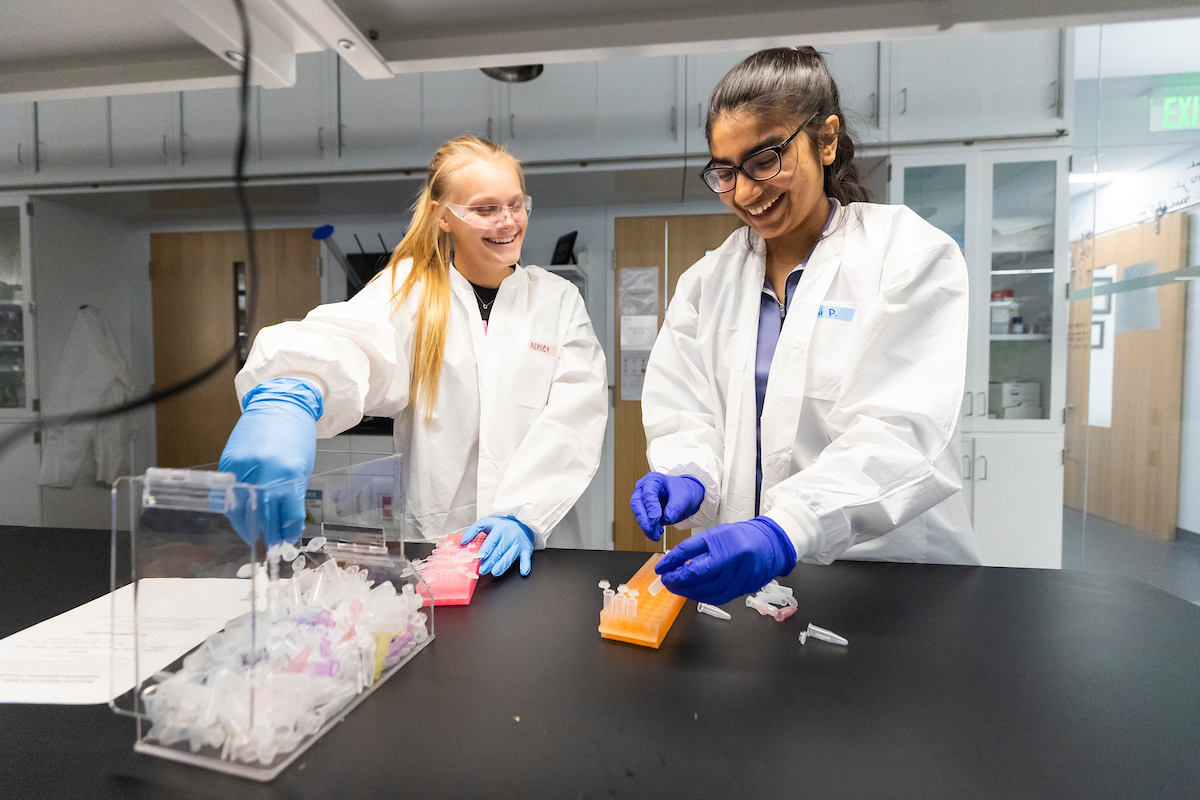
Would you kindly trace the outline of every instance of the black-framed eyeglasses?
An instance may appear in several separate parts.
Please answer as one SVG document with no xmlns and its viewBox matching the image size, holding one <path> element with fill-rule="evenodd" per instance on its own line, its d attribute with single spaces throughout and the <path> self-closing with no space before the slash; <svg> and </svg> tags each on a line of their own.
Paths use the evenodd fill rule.
<svg viewBox="0 0 1200 800">
<path fill-rule="evenodd" d="M 735 189 L 738 170 L 754 181 L 765 181 L 778 175 L 782 168 L 782 153 L 795 137 L 818 116 L 819 110 L 811 116 L 792 133 L 779 144 L 754 152 L 745 159 L 740 166 L 713 165 L 711 162 L 701 171 L 700 176 L 711 190 L 716 193 L 726 193 Z"/>
</svg>

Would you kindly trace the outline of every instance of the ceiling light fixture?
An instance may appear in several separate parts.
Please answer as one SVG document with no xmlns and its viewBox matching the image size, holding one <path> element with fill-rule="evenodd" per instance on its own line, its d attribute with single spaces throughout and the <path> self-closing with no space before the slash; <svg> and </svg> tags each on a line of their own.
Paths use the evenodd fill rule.
<svg viewBox="0 0 1200 800">
<path fill-rule="evenodd" d="M 1069 177 L 1069 183 L 1076 184 L 1108 183 L 1125 177 L 1125 173 L 1072 173 Z"/>
<path fill-rule="evenodd" d="M 530 81 L 541 75 L 545 69 L 543 64 L 526 65 L 480 68 L 484 74 L 498 81 L 509 83 L 518 83 Z"/>
<path fill-rule="evenodd" d="M 232 50 L 227 50 L 224 55 L 228 61 L 239 65 L 244 63 L 245 59 L 242 53 Z"/>
<path fill-rule="evenodd" d="M 356 43 L 348 39 L 341 39 L 338 43 L 339 48 L 347 52 L 353 52 L 356 48 Z"/>
</svg>

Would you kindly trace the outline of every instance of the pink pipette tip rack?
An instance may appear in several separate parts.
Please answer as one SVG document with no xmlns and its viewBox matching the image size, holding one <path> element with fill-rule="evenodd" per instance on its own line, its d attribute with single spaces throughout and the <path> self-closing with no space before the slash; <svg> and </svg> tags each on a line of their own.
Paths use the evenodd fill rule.
<svg viewBox="0 0 1200 800">
<path fill-rule="evenodd" d="M 477 556 L 485 538 L 484 534 L 479 535 L 465 547 L 459 546 L 464 533 L 457 533 L 448 536 L 436 546 L 429 557 L 423 560 L 414 560 L 413 564 L 421 574 L 424 585 L 419 588 L 427 603 L 432 590 L 433 606 L 465 605 L 470 603 L 477 583 L 479 562 Z"/>
</svg>

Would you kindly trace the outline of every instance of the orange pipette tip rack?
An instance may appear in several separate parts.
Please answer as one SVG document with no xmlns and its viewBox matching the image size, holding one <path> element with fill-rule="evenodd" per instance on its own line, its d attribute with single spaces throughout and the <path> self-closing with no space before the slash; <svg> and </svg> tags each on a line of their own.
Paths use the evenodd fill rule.
<svg viewBox="0 0 1200 800">
<path fill-rule="evenodd" d="M 685 598 L 673 594 L 664 588 L 656 595 L 651 595 L 649 589 L 657 577 L 653 566 L 663 557 L 661 553 L 654 553 L 625 585 L 631 590 L 637 590 L 635 613 L 629 614 L 629 601 L 622 594 L 617 594 L 600 613 L 600 624 L 598 628 L 601 637 L 658 649 L 684 604 Z"/>
</svg>

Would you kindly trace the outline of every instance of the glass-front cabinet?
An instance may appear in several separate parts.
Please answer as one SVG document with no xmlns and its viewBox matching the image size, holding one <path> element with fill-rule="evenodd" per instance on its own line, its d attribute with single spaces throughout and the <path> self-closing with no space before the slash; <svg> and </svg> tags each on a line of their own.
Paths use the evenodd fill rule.
<svg viewBox="0 0 1200 800">
<path fill-rule="evenodd" d="M 968 266 L 971 300 L 968 364 L 962 414 L 965 430 L 1049 430 L 1061 425 L 1065 393 L 1066 320 L 1064 287 L 1069 273 L 1066 250 L 1067 154 L 1064 147 L 991 151 L 962 147 L 893 156 L 889 202 L 903 203 L 958 242 Z"/>
<path fill-rule="evenodd" d="M 33 411 L 33 366 L 30 271 L 29 226 L 24 204 L 0 200 L 0 418 L 29 416 Z"/>
</svg>

